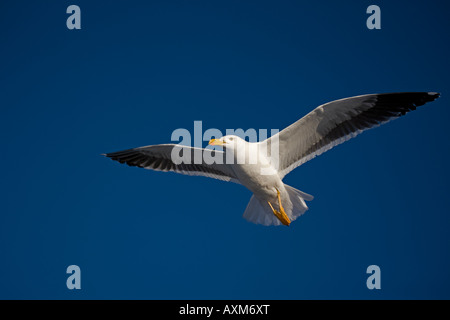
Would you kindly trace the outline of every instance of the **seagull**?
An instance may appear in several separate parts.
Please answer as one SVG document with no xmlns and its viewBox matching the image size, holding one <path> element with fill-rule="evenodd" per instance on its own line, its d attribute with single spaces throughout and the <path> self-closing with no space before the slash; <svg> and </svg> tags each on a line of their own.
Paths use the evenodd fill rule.
<svg viewBox="0 0 450 320">
<path fill-rule="evenodd" d="M 222 151 L 215 148 L 197 148 L 176 144 L 151 145 L 103 154 L 113 160 L 132 166 L 160 171 L 170 171 L 187 175 L 204 176 L 243 185 L 253 193 L 243 215 L 245 219 L 253 223 L 269 226 L 289 225 L 309 209 L 305 202 L 313 200 L 313 196 L 283 183 L 283 178 L 292 170 L 319 155 L 365 131 L 400 117 L 422 105 L 438 98 L 441 94 L 434 92 L 404 92 L 361 95 L 337 100 L 321 105 L 291 125 L 267 139 L 259 142 L 248 142 L 236 135 L 228 135 L 208 141 L 210 146 L 222 146 Z M 173 155 L 181 155 L 185 161 L 176 160 Z"/>
</svg>

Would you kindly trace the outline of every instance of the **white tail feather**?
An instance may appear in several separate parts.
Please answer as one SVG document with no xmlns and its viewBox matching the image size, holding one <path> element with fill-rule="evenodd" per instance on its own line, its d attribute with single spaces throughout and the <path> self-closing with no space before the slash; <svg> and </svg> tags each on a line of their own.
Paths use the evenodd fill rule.
<svg viewBox="0 0 450 320">
<path fill-rule="evenodd" d="M 243 216 L 247 220 L 252 223 L 266 225 L 266 226 L 273 225 L 281 225 L 281 223 L 276 217 L 267 203 L 263 203 L 253 194 Z M 290 220 L 293 221 L 308 210 L 308 208 L 304 200 L 309 201 L 313 200 L 313 196 L 296 189 L 285 184 L 284 187 L 290 199 L 282 199 L 284 209 Z"/>
</svg>

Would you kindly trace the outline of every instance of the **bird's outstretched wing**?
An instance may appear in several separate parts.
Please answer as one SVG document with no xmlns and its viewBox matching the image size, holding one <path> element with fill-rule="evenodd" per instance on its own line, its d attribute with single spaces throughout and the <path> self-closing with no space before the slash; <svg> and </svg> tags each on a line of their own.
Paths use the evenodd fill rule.
<svg viewBox="0 0 450 320">
<path fill-rule="evenodd" d="M 173 144 L 165 144 L 161 145 L 155 145 L 136 148 L 111 153 L 103 154 L 106 156 L 121 163 L 125 163 L 129 165 L 138 167 L 160 171 L 170 171 L 188 175 L 209 177 L 221 180 L 240 183 L 231 166 L 226 164 L 225 153 L 217 150 L 205 149 Z M 185 160 L 182 162 L 178 161 L 181 156 Z M 177 156 L 176 160 L 173 155 Z"/>
<path fill-rule="evenodd" d="M 279 174 L 281 178 L 297 167 L 328 150 L 354 137 L 364 131 L 404 115 L 420 106 L 439 98 L 439 93 L 431 92 L 407 92 L 403 93 L 371 94 L 352 97 L 334 101 L 321 105 L 299 120 L 266 141 L 270 144 L 278 140 L 279 144 Z"/>
</svg>

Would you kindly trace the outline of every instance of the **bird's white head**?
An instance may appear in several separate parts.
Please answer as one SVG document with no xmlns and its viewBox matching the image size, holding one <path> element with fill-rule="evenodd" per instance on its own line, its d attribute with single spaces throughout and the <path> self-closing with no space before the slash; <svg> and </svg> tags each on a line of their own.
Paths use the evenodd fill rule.
<svg viewBox="0 0 450 320">
<path fill-rule="evenodd" d="M 216 146 L 216 145 L 224 147 L 224 149 L 229 149 L 236 150 L 238 147 L 246 144 L 245 140 L 237 136 L 233 135 L 228 135 L 218 139 L 212 139 L 209 141 L 209 145 L 211 145 Z"/>
</svg>

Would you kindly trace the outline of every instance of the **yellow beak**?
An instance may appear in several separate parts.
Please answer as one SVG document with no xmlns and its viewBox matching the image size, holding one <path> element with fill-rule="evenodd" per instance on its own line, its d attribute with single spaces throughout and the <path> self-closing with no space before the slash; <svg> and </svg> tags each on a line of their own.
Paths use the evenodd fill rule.
<svg viewBox="0 0 450 320">
<path fill-rule="evenodd" d="M 213 145 L 213 146 L 217 145 L 221 146 L 225 144 L 221 139 L 212 139 L 209 141 L 209 145 Z"/>
</svg>

